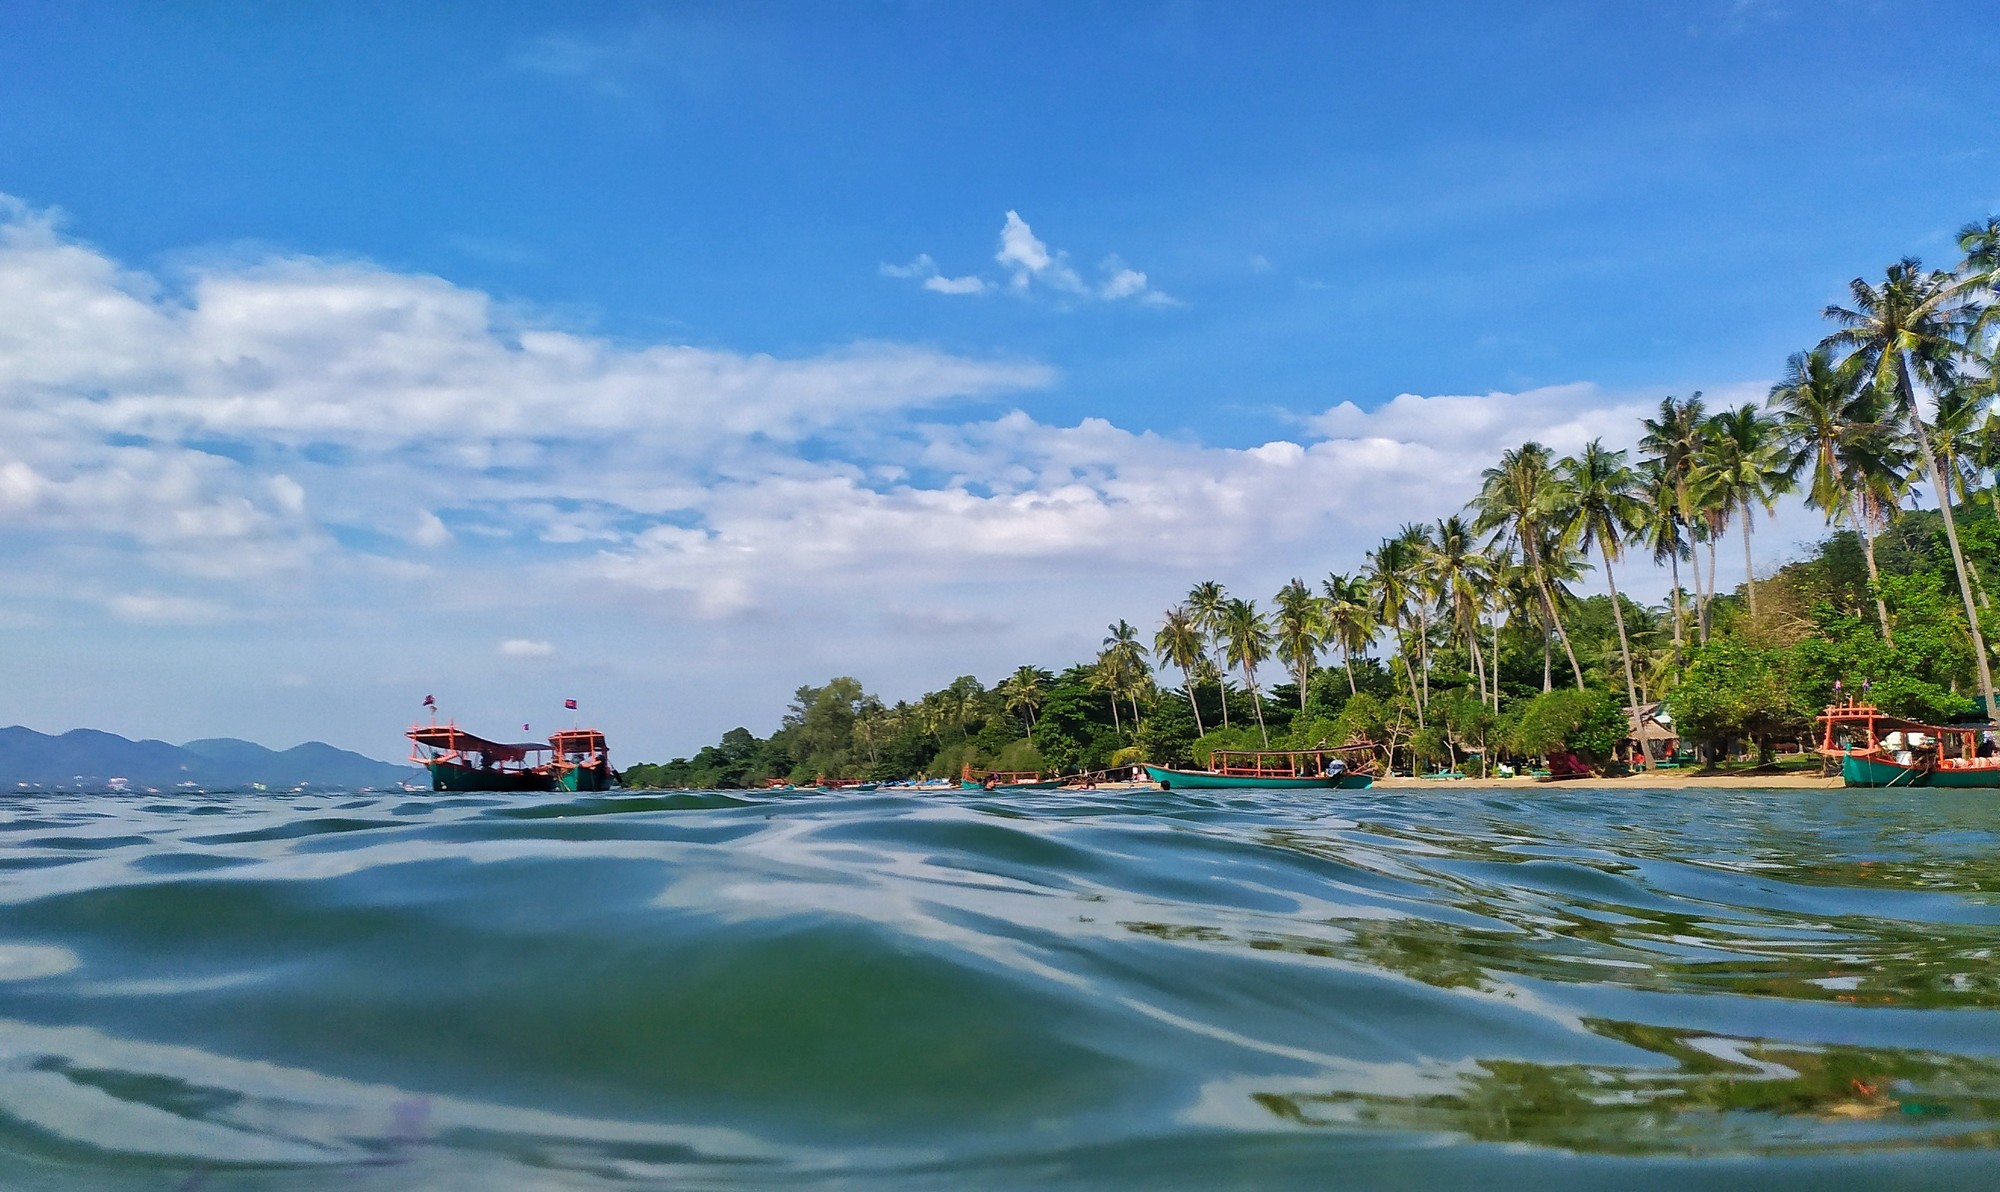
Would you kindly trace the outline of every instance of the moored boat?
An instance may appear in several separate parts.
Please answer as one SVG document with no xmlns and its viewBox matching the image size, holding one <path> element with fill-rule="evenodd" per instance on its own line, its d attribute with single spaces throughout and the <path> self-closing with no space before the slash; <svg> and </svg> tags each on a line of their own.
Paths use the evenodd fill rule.
<svg viewBox="0 0 2000 1192">
<path fill-rule="evenodd" d="M 1831 707 L 1818 719 L 1822 725 L 1821 754 L 1826 760 L 1838 760 L 1844 784 L 1855 787 L 2000 788 L 2000 743 L 1995 743 L 2000 726 L 1980 724 L 1936 726 L 1888 715 L 1870 703 L 1846 702 Z"/>
<path fill-rule="evenodd" d="M 1010 791 L 1058 789 L 1064 780 L 1059 777 L 1044 778 L 1041 771 L 992 771 L 974 770 L 967 762 L 962 769 L 960 787 L 966 790 L 1003 790 Z"/>
<path fill-rule="evenodd" d="M 410 760 L 426 767 L 433 791 L 566 791 L 593 792 L 609 790 L 616 783 L 603 734 L 591 728 L 560 731 L 544 742 L 496 742 L 446 723 L 413 725 L 405 734 L 413 742 Z"/>
<path fill-rule="evenodd" d="M 610 790 L 615 781 L 615 773 L 608 763 L 608 751 L 604 736 L 600 731 L 592 729 L 575 729 L 556 732 L 548 740 L 554 757 L 547 767 L 554 781 L 554 789 L 569 791 L 594 792 Z"/>
<path fill-rule="evenodd" d="M 434 791 L 544 791 L 554 789 L 554 781 L 543 756 L 551 751 L 549 744 L 537 742 L 498 743 L 468 732 L 451 723 L 412 726 L 405 734 L 413 743 L 411 760 L 427 767 Z"/>
<path fill-rule="evenodd" d="M 1213 751 L 1209 768 L 1202 771 L 1145 764 L 1146 773 L 1164 789 L 1187 788 L 1363 789 L 1372 784 L 1372 775 L 1354 772 L 1334 754 L 1373 748 L 1364 744 L 1333 749 L 1278 751 Z"/>
</svg>

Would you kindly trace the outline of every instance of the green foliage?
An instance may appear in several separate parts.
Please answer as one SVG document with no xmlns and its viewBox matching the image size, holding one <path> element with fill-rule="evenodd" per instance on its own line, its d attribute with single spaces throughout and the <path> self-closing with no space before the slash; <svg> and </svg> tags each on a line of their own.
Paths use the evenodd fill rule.
<svg viewBox="0 0 2000 1192">
<path fill-rule="evenodd" d="M 1175 698 L 1169 692 L 1156 705 L 1135 735 L 1135 746 L 1142 751 L 1142 760 L 1169 766 L 1185 765 L 1193 759 L 1193 747 L 1199 735 L 1191 708 L 1184 698 Z"/>
<path fill-rule="evenodd" d="M 1083 683 L 1068 681 L 1067 673 L 1047 694 L 1032 736 L 1036 747 L 1055 769 L 1064 772 L 1106 768 L 1112 751 L 1119 747 L 1112 721 L 1112 709 L 1104 696 Z"/>
<path fill-rule="evenodd" d="M 1815 709 L 1797 701 L 1789 651 L 1755 647 L 1730 638 L 1716 638 L 1698 651 L 1683 680 L 1666 701 L 1682 738 L 1706 743 L 1713 758 L 1731 738 L 1745 738 L 1757 744 L 1760 760 L 1768 760 L 1772 738 L 1803 733 Z"/>
<path fill-rule="evenodd" d="M 1557 689 L 1529 699 L 1516 713 L 1508 744 L 1517 753 L 1527 756 L 1546 756 L 1553 752 L 1573 751 L 1598 761 L 1607 758 L 1629 730 L 1622 702 L 1608 690 Z"/>
<path fill-rule="evenodd" d="M 1198 767 L 1206 768 L 1210 766 L 1213 752 L 1218 749 L 1227 751 L 1256 750 L 1263 748 L 1261 736 L 1254 725 L 1233 724 L 1229 727 L 1213 729 L 1194 742 L 1191 749 L 1192 758 Z"/>
</svg>

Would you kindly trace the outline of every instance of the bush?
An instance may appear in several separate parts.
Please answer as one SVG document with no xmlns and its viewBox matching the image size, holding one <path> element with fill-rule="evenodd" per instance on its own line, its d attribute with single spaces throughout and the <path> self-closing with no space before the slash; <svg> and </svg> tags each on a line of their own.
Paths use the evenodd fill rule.
<svg viewBox="0 0 2000 1192">
<path fill-rule="evenodd" d="M 1515 752 L 1527 756 L 1543 756 L 1567 750 L 1597 761 L 1608 759 L 1630 729 L 1621 701 L 1608 691 L 1571 689 L 1540 694 L 1525 702 L 1514 719 L 1509 745 Z"/>
</svg>

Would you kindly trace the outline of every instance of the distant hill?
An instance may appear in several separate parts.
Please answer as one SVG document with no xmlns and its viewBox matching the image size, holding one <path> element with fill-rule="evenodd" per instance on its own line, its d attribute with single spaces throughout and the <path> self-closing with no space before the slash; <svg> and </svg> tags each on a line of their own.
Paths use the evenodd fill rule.
<svg viewBox="0 0 2000 1192">
<path fill-rule="evenodd" d="M 298 786 L 334 788 L 385 787 L 424 779 L 418 768 L 387 763 L 314 741 L 279 752 L 248 741 L 228 738 L 203 739 L 179 747 L 159 740 L 133 740 L 98 730 L 80 729 L 57 735 L 44 734 L 19 726 L 0 728 L 0 793 L 27 788 L 101 791 L 118 787 L 170 789 L 185 783 L 212 790 L 249 788 L 259 784 L 282 791 Z"/>
</svg>

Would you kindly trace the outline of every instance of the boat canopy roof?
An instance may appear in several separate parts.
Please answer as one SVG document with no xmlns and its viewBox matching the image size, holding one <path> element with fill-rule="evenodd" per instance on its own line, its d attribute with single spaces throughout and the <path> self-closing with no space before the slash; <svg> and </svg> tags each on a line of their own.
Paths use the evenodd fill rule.
<svg viewBox="0 0 2000 1192">
<path fill-rule="evenodd" d="M 478 753 L 497 761 L 521 761 L 531 752 L 546 752 L 551 748 L 549 744 L 536 742 L 504 743 L 489 740 L 449 725 L 419 725 L 407 730 L 406 735 L 416 744 L 453 752 Z"/>
<path fill-rule="evenodd" d="M 1872 704 L 1848 703 L 1831 706 L 1817 719 L 1832 726 L 1844 723 L 1865 723 L 1879 727 L 1885 731 L 1907 731 L 1912 729 L 1929 734 L 2000 731 L 2000 725 L 1980 721 L 1958 722 L 1942 725 L 1911 720 L 1885 713 Z"/>
<path fill-rule="evenodd" d="M 602 751 L 605 747 L 605 738 L 603 732 L 593 729 L 574 729 L 555 732 L 549 739 L 549 745 L 559 752 Z"/>
</svg>

